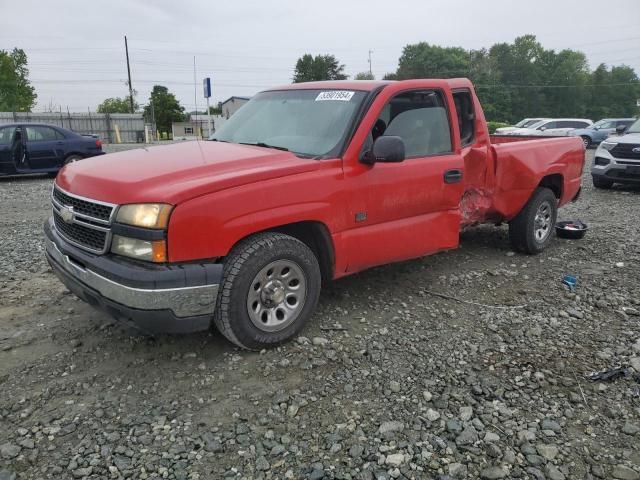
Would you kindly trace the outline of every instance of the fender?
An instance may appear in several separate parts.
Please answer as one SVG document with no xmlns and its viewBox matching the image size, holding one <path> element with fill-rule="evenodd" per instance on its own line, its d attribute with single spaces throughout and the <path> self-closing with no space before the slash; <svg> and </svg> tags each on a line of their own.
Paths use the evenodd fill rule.
<svg viewBox="0 0 640 480">
<path fill-rule="evenodd" d="M 177 205 L 171 215 L 168 234 L 168 252 L 170 262 L 192 261 L 226 256 L 234 245 L 249 235 L 294 223 L 309 221 L 319 222 L 325 226 L 331 236 L 346 229 L 348 213 L 342 189 L 343 179 L 341 167 L 333 169 L 326 169 L 278 178 L 269 181 L 249 184 L 197 197 Z"/>
</svg>

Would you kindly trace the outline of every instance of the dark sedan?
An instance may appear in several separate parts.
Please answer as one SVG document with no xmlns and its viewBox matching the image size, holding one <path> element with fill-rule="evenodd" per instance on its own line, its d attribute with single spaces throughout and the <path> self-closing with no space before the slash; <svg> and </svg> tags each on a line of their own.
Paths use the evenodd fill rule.
<svg viewBox="0 0 640 480">
<path fill-rule="evenodd" d="M 0 175 L 10 175 L 40 173 L 47 173 L 53 175 L 65 164 L 85 158 L 104 154 L 101 141 L 93 136 L 82 135 L 60 127 L 44 124 L 9 124 L 0 126 Z"/>
</svg>

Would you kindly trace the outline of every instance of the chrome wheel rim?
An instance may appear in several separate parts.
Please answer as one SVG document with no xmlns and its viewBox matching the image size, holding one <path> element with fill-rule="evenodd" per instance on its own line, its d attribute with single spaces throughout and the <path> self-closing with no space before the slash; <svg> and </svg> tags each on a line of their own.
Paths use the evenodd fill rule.
<svg viewBox="0 0 640 480">
<path fill-rule="evenodd" d="M 552 208 L 549 202 L 545 201 L 539 206 L 534 219 L 534 232 L 535 238 L 538 243 L 544 242 L 550 234 L 552 225 Z"/>
<path fill-rule="evenodd" d="M 590 141 L 587 137 L 583 137 L 583 142 L 585 147 L 588 147 L 590 145 Z"/>
<path fill-rule="evenodd" d="M 265 332 L 274 332 L 284 329 L 293 323 L 299 316 L 306 302 L 307 284 L 305 275 L 301 267 L 296 263 L 287 259 L 280 259 L 270 263 L 260 270 L 251 283 L 247 297 L 247 306 L 248 314 L 254 326 Z"/>
</svg>

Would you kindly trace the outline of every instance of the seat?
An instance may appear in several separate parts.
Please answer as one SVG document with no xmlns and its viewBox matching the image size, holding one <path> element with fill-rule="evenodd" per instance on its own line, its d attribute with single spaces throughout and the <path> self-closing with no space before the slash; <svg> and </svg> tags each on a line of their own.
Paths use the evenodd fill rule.
<svg viewBox="0 0 640 480">
<path fill-rule="evenodd" d="M 407 110 L 401 113 L 392 119 L 384 134 L 388 136 L 400 136 L 405 143 L 406 157 L 412 157 L 429 155 L 451 151 L 451 140 L 448 119 L 445 108 L 440 107 L 430 107 Z"/>
</svg>

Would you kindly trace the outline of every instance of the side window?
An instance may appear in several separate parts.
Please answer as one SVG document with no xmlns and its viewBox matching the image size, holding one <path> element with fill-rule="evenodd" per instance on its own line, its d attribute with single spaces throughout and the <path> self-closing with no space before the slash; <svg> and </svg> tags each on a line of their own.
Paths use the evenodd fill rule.
<svg viewBox="0 0 640 480">
<path fill-rule="evenodd" d="M 538 130 L 545 129 L 549 129 L 558 128 L 557 126 L 558 122 L 552 121 L 553 122 L 548 122 L 542 125 L 538 128 Z"/>
<path fill-rule="evenodd" d="M 51 141 L 57 139 L 56 132 L 55 130 L 49 127 L 35 126 L 26 126 L 27 141 Z"/>
<path fill-rule="evenodd" d="M 453 92 L 454 101 L 456 109 L 457 119 L 459 127 L 461 140 L 461 144 L 463 147 L 472 144 L 475 138 L 475 114 L 471 94 L 468 90 Z"/>
<path fill-rule="evenodd" d="M 440 91 L 428 90 L 421 90 L 402 93 L 396 96 L 386 105 L 371 131 L 369 145 L 381 135 L 398 136 L 402 138 L 405 144 L 405 158 L 420 157 L 452 152 L 452 145 L 448 115 L 443 96 Z"/>
<path fill-rule="evenodd" d="M 64 140 L 66 138 L 64 134 L 63 133 L 59 131 L 54 129 L 55 135 L 56 136 L 56 140 Z"/>
<path fill-rule="evenodd" d="M 622 121 L 618 121 L 617 123 L 617 126 L 623 125 L 623 126 L 627 127 L 631 125 L 634 121 L 632 120 L 626 120 Z"/>
<path fill-rule="evenodd" d="M 14 133 L 16 129 L 16 127 L 3 127 L 5 128 L 0 128 L 0 145 L 10 145 L 13 141 Z"/>
</svg>

